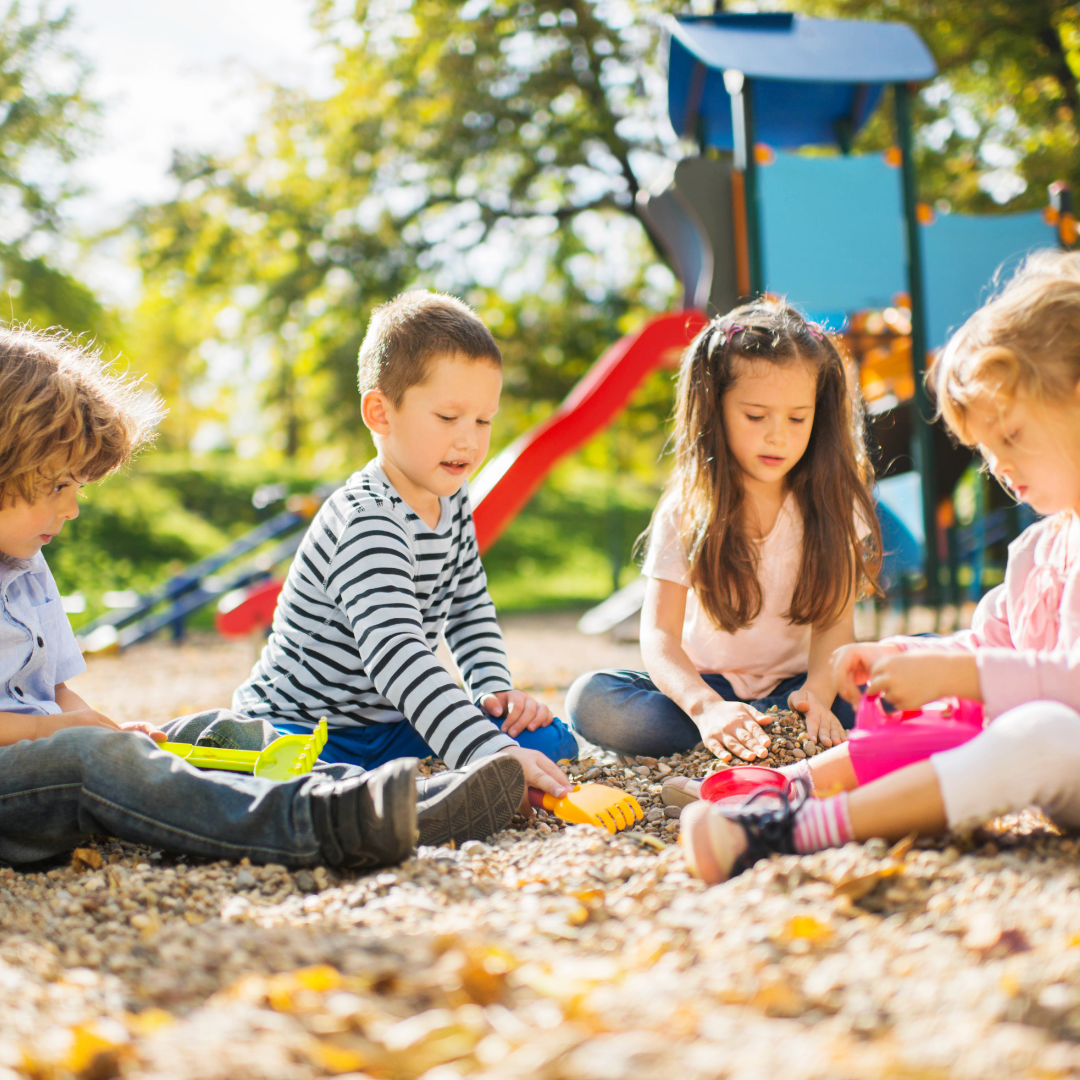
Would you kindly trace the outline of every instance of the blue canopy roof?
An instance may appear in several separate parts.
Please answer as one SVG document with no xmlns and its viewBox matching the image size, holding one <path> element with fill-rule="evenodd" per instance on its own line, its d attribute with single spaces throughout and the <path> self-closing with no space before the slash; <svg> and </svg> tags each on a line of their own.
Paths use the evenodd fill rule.
<svg viewBox="0 0 1080 1080">
<path fill-rule="evenodd" d="M 668 81 L 670 119 L 677 133 L 719 149 L 732 149 L 731 105 L 722 77 L 724 69 L 736 69 L 751 79 L 756 140 L 779 148 L 836 143 L 844 126 L 853 135 L 872 112 L 885 83 L 930 80 L 937 72 L 933 58 L 916 32 L 905 24 L 798 18 L 789 13 L 683 17 L 671 21 Z"/>
</svg>

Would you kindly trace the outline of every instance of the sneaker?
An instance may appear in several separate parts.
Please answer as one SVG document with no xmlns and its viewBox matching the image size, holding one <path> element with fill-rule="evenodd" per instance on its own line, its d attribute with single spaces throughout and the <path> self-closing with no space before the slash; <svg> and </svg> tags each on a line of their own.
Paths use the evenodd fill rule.
<svg viewBox="0 0 1080 1080">
<path fill-rule="evenodd" d="M 663 781 L 661 792 L 661 802 L 663 806 L 670 806 L 685 807 L 699 799 L 702 781 L 693 779 L 683 776 L 670 776 Z"/>
<path fill-rule="evenodd" d="M 400 863 L 414 854 L 418 836 L 416 790 L 417 758 L 403 758 L 391 761 L 361 775 L 337 781 L 316 781 L 310 789 L 312 819 L 322 858 L 330 865 L 358 869 L 372 868 Z"/>
<path fill-rule="evenodd" d="M 773 788 L 760 788 L 738 806 L 725 806 L 699 801 L 686 807 L 681 814 L 680 841 L 692 874 L 711 885 L 728 880 L 775 853 L 796 854 L 792 833 L 796 814 L 810 794 L 805 783 L 795 779 L 788 794 Z"/>
<path fill-rule="evenodd" d="M 417 810 L 420 845 L 433 845 L 470 840 L 483 840 L 507 827 L 518 810 L 525 793 L 524 776 L 519 762 L 511 757 L 497 754 L 480 760 L 463 769 L 448 771 L 417 781 Z"/>
</svg>

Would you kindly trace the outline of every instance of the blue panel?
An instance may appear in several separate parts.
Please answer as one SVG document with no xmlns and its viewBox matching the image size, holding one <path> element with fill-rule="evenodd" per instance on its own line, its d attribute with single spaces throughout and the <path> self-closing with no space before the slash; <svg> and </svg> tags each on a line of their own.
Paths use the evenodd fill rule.
<svg viewBox="0 0 1080 1080">
<path fill-rule="evenodd" d="M 896 22 L 812 19 L 782 15 L 748 15 L 724 14 L 719 16 L 681 17 L 670 24 L 671 37 L 709 67 L 716 69 L 734 68 L 751 77 L 803 82 L 836 83 L 885 83 L 928 80 L 936 76 L 937 68 L 929 51 L 912 27 Z"/>
<path fill-rule="evenodd" d="M 810 158 L 781 153 L 773 164 L 758 169 L 766 289 L 783 295 L 803 309 L 822 311 L 850 311 L 891 305 L 895 294 L 906 289 L 900 170 L 887 165 L 881 156 Z"/>
<path fill-rule="evenodd" d="M 921 229 L 925 273 L 928 346 L 933 349 L 944 345 L 948 338 L 992 293 L 996 274 L 1005 281 L 1022 257 L 1034 249 L 1056 246 L 1056 235 L 1037 212 L 992 216 L 942 215 L 932 224 Z"/>
<path fill-rule="evenodd" d="M 732 148 L 730 100 L 721 80 L 724 69 L 742 70 L 753 82 L 757 141 L 784 148 L 836 143 L 836 121 L 848 118 L 856 131 L 873 111 L 885 83 L 932 78 L 937 71 L 928 50 L 912 29 L 902 24 L 793 18 L 787 14 L 746 15 L 725 14 L 698 18 L 688 17 L 671 21 L 668 71 L 669 115 L 676 133 L 693 139 L 702 136 L 705 145 L 725 150 Z"/>
<path fill-rule="evenodd" d="M 836 123 L 843 118 L 852 118 L 856 129 L 866 120 L 880 99 L 881 85 L 799 82 L 753 79 L 752 86 L 755 121 L 755 140 L 779 148 L 796 148 L 806 145 L 832 145 L 836 143 Z M 669 117 L 677 133 L 684 137 L 702 140 L 707 147 L 732 150 L 731 101 L 723 82 L 723 72 L 706 66 L 673 40 L 669 63 L 668 94 Z"/>
</svg>

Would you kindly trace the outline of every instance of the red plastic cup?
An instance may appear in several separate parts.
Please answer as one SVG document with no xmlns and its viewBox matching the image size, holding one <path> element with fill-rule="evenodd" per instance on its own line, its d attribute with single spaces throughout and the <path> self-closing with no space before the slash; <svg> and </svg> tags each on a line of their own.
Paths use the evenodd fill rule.
<svg viewBox="0 0 1080 1080">
<path fill-rule="evenodd" d="M 736 805 L 742 803 L 751 794 L 764 788 L 773 791 L 777 794 L 788 794 L 790 787 L 790 781 L 785 775 L 772 768 L 751 765 L 734 767 L 714 773 L 703 782 L 700 792 L 700 797 L 705 800 L 726 805 Z"/>
</svg>

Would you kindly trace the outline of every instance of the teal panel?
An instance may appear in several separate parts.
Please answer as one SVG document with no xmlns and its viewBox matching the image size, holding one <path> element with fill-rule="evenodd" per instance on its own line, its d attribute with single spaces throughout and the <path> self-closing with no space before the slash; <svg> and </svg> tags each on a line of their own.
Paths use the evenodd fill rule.
<svg viewBox="0 0 1080 1080">
<path fill-rule="evenodd" d="M 818 311 L 850 311 L 891 305 L 894 295 L 906 289 L 900 170 L 887 165 L 881 155 L 814 158 L 780 153 L 773 164 L 758 168 L 765 279 L 767 291 L 784 295 L 800 308 Z"/>
<path fill-rule="evenodd" d="M 1035 249 L 1056 246 L 1056 233 L 1043 220 L 1039 212 L 994 216 L 942 215 L 921 230 L 925 274 L 928 347 L 932 349 L 944 345 L 950 335 L 991 295 L 996 280 L 1006 280 L 1024 255 Z"/>
</svg>

